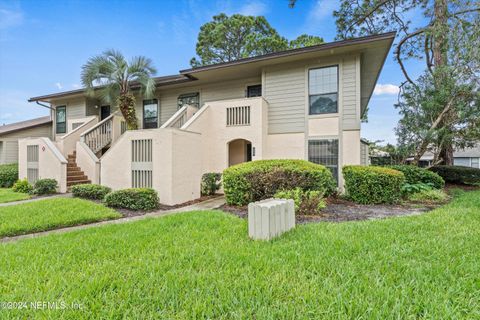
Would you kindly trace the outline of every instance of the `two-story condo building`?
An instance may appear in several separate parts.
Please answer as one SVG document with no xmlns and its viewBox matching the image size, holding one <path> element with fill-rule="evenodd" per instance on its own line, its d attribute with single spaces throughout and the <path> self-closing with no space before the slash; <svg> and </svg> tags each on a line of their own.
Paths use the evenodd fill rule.
<svg viewBox="0 0 480 320">
<path fill-rule="evenodd" d="M 66 192 L 69 186 L 90 181 L 116 189 L 134 187 L 150 187 L 157 190 L 163 204 L 176 204 L 199 197 L 201 175 L 207 172 L 220 172 L 229 166 L 243 162 L 262 159 L 303 159 L 322 164 L 331 169 L 342 189 L 341 166 L 348 164 L 366 164 L 368 155 L 365 145 L 361 143 L 360 127 L 362 118 L 387 55 L 394 39 L 394 32 L 280 52 L 224 63 L 183 70 L 179 74 L 155 78 L 157 86 L 155 97 L 147 100 L 136 94 L 136 110 L 140 130 L 128 130 L 116 105 L 105 105 L 98 99 L 86 96 L 84 89 L 35 97 L 29 100 L 51 106 L 53 122 L 52 138 L 45 137 L 24 139 L 19 141 L 19 166 L 21 178 L 26 177 L 32 182 L 40 178 L 55 178 L 59 183 L 59 192 Z"/>
</svg>

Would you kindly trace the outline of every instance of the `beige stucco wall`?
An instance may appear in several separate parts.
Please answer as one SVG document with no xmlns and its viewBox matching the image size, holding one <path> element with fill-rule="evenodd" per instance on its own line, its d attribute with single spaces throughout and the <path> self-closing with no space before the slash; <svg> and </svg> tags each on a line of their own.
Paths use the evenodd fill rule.
<svg viewBox="0 0 480 320">
<path fill-rule="evenodd" d="M 131 157 L 132 140 L 141 139 L 152 139 L 153 188 L 158 192 L 161 203 L 171 205 L 181 203 L 200 197 L 200 184 L 202 172 L 202 157 L 201 138 L 200 134 L 169 128 L 165 129 L 156 129 L 132 131 L 127 131 L 104 155 L 101 159 L 101 183 L 115 190 L 132 187 L 131 174 L 132 170 Z"/>
<path fill-rule="evenodd" d="M 343 131 L 342 134 L 342 165 L 361 165 L 361 158 L 360 143 L 361 145 L 360 136 L 360 130 L 355 130 L 353 131 Z"/>
<path fill-rule="evenodd" d="M 203 172 L 221 172 L 228 167 L 229 161 L 228 144 L 232 141 L 238 139 L 243 139 L 251 142 L 252 146 L 255 150 L 255 155 L 252 154 L 252 160 L 256 160 L 263 159 L 266 133 L 266 128 L 264 124 L 267 112 L 267 104 L 265 100 L 260 97 L 255 98 L 227 100 L 209 103 L 204 107 L 189 121 L 181 128 L 185 130 L 201 133 L 202 137 L 201 141 L 203 150 Z M 226 126 L 226 108 L 250 105 L 251 114 L 250 118 L 251 124 L 247 126 Z"/>
<path fill-rule="evenodd" d="M 0 141 L 2 145 L 0 152 L 0 164 L 13 163 L 18 162 L 18 141 L 23 138 L 30 137 L 45 137 L 50 138 L 52 135 L 52 124 L 46 124 L 39 126 L 25 129 L 13 132 L 6 134 L 0 135 Z"/>
<path fill-rule="evenodd" d="M 38 169 L 39 179 L 48 178 L 55 179 L 58 183 L 59 187 L 57 191 L 63 193 L 67 191 L 66 178 L 66 171 L 67 161 L 49 138 L 28 138 L 19 140 L 19 179 L 27 178 L 27 145 L 39 145 L 39 154 Z"/>
<path fill-rule="evenodd" d="M 95 184 L 100 184 L 100 160 L 96 156 L 89 148 L 86 144 L 80 141 L 77 141 L 76 146 L 76 162 L 77 166 L 81 168 L 81 169 L 91 182 Z"/>
<path fill-rule="evenodd" d="M 271 134 L 267 135 L 266 140 L 266 150 L 265 159 L 305 159 L 305 135 L 302 133 L 294 133 L 292 134 Z"/>
<path fill-rule="evenodd" d="M 322 117 L 310 117 L 308 120 L 308 132 L 309 136 L 334 136 L 339 134 L 339 117 L 335 115 L 336 116 L 330 116 L 326 115 Z"/>
</svg>

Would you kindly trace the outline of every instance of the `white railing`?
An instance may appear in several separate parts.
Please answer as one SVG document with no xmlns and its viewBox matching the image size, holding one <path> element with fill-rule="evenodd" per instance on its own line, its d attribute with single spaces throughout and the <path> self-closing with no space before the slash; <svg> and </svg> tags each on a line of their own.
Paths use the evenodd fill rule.
<svg viewBox="0 0 480 320">
<path fill-rule="evenodd" d="M 226 125 L 229 126 L 246 126 L 250 125 L 250 106 L 237 106 L 233 107 L 228 107 L 226 110 Z"/>
<path fill-rule="evenodd" d="M 198 110 L 197 108 L 189 105 L 186 105 L 181 108 L 171 117 L 160 127 L 162 128 L 181 128 Z"/>
</svg>

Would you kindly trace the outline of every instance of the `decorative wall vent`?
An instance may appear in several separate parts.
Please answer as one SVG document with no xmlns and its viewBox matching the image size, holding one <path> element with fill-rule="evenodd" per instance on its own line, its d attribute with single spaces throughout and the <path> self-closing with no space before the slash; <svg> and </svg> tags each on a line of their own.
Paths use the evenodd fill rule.
<svg viewBox="0 0 480 320">
<path fill-rule="evenodd" d="M 131 169 L 132 171 L 132 188 L 152 188 L 152 173 L 153 169 L 152 158 L 153 158 L 152 151 L 152 139 L 140 139 L 136 140 L 132 140 Z"/>
<path fill-rule="evenodd" d="M 226 125 L 229 126 L 246 126 L 250 125 L 250 106 L 239 106 L 237 107 L 230 107 L 226 109 L 226 116 L 227 114 L 226 121 Z"/>
<path fill-rule="evenodd" d="M 37 145 L 28 145 L 27 148 L 27 180 L 28 180 L 30 184 L 34 184 L 39 178 L 39 171 L 38 167 L 39 157 L 39 146 Z"/>
</svg>

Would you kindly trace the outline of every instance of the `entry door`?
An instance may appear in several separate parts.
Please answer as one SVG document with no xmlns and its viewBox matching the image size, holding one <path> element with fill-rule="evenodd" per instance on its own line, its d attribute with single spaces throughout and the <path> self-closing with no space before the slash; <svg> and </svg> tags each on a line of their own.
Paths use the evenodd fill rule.
<svg viewBox="0 0 480 320">
<path fill-rule="evenodd" d="M 101 120 L 103 120 L 109 116 L 110 116 L 110 106 L 108 105 L 104 106 L 101 106 Z"/>
</svg>

